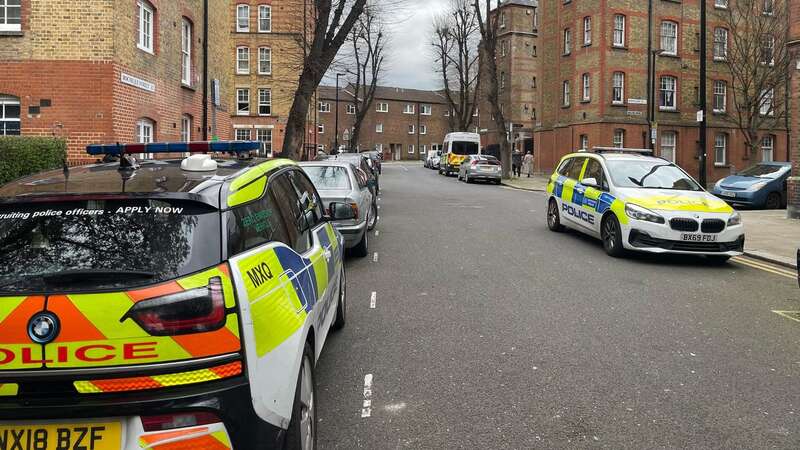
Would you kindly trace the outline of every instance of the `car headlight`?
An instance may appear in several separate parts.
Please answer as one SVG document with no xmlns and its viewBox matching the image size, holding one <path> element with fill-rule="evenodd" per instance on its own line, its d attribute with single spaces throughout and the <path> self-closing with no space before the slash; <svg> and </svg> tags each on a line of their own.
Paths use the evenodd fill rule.
<svg viewBox="0 0 800 450">
<path fill-rule="evenodd" d="M 734 212 L 730 217 L 727 222 L 728 227 L 732 226 L 736 226 L 741 224 L 741 216 L 738 212 Z"/>
<path fill-rule="evenodd" d="M 654 223 L 663 224 L 665 223 L 665 219 L 663 217 L 652 211 L 643 207 L 633 204 L 625 204 L 625 212 L 627 216 L 633 219 L 652 222 Z"/>
<path fill-rule="evenodd" d="M 719 190 L 721 188 L 722 182 L 724 180 L 720 179 L 722 180 L 717 181 L 714 186 L 714 189 Z"/>
<path fill-rule="evenodd" d="M 762 181 L 752 185 L 746 190 L 751 191 L 757 191 L 761 189 L 767 185 L 767 183 L 766 181 Z"/>
</svg>

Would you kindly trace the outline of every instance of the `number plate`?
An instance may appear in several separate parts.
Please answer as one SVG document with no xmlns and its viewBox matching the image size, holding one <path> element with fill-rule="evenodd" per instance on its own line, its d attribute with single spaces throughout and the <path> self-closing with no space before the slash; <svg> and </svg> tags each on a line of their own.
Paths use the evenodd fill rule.
<svg viewBox="0 0 800 450">
<path fill-rule="evenodd" d="M 685 234 L 685 233 L 680 236 L 683 241 L 698 242 L 717 242 L 717 235 L 701 234 Z"/>
<path fill-rule="evenodd" d="M 40 425 L 26 424 L 15 425 L 5 424 L 0 424 L 0 450 L 10 450 L 14 449 L 61 450 L 83 449 L 90 450 L 119 450 L 121 446 L 121 424 L 117 422 L 107 422 L 109 423 L 65 424 L 44 424 Z"/>
<path fill-rule="evenodd" d="M 727 197 L 735 198 L 736 196 L 736 192 L 728 191 L 723 191 L 725 190 L 721 191 L 721 195 Z"/>
</svg>

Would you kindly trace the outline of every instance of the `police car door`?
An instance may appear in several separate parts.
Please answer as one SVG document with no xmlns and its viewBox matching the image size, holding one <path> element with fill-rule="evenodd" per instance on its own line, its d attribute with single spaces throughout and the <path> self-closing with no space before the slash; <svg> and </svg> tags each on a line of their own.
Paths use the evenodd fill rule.
<svg viewBox="0 0 800 450">
<path fill-rule="evenodd" d="M 580 212 L 580 206 L 582 203 L 584 190 L 578 181 L 580 179 L 586 159 L 586 157 L 573 157 L 566 174 L 566 179 L 563 183 L 561 197 L 560 214 L 561 218 L 579 229 L 585 228 Z"/>
<path fill-rule="evenodd" d="M 601 195 L 608 190 L 607 184 L 602 165 L 597 159 L 589 157 L 587 161 L 579 184 L 582 191 L 581 209 L 581 213 L 583 225 L 590 229 L 594 233 L 599 235 L 600 231 L 601 214 L 600 199 Z M 588 179 L 588 183 L 583 182 Z"/>
</svg>

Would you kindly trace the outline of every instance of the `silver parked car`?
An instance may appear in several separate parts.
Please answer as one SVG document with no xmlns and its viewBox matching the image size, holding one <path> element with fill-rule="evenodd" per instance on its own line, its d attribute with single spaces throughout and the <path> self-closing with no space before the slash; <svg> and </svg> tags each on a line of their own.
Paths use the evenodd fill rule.
<svg viewBox="0 0 800 450">
<path fill-rule="evenodd" d="M 487 155 L 469 155 L 460 166 L 458 175 L 458 179 L 469 183 L 476 180 L 490 181 L 500 185 L 501 182 L 502 168 L 499 160 L 493 156 Z"/>
<path fill-rule="evenodd" d="M 354 219 L 333 222 L 333 226 L 344 236 L 346 248 L 355 256 L 362 257 L 368 255 L 368 231 L 375 227 L 377 219 L 377 207 L 375 198 L 370 189 L 368 177 L 363 171 L 347 161 L 335 160 L 322 160 L 324 161 L 301 162 L 300 165 L 309 177 L 318 191 L 326 208 L 332 202 L 342 202 L 350 205 L 354 213 Z"/>
</svg>

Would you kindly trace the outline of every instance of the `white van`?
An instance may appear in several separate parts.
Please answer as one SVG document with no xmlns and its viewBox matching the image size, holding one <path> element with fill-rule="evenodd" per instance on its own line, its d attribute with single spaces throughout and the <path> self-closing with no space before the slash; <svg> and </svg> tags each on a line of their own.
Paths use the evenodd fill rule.
<svg viewBox="0 0 800 450">
<path fill-rule="evenodd" d="M 461 164 L 469 155 L 481 154 L 481 148 L 480 135 L 477 133 L 463 132 L 453 132 L 446 135 L 444 139 L 442 154 L 440 162 L 439 173 L 447 175 L 458 172 Z"/>
</svg>

